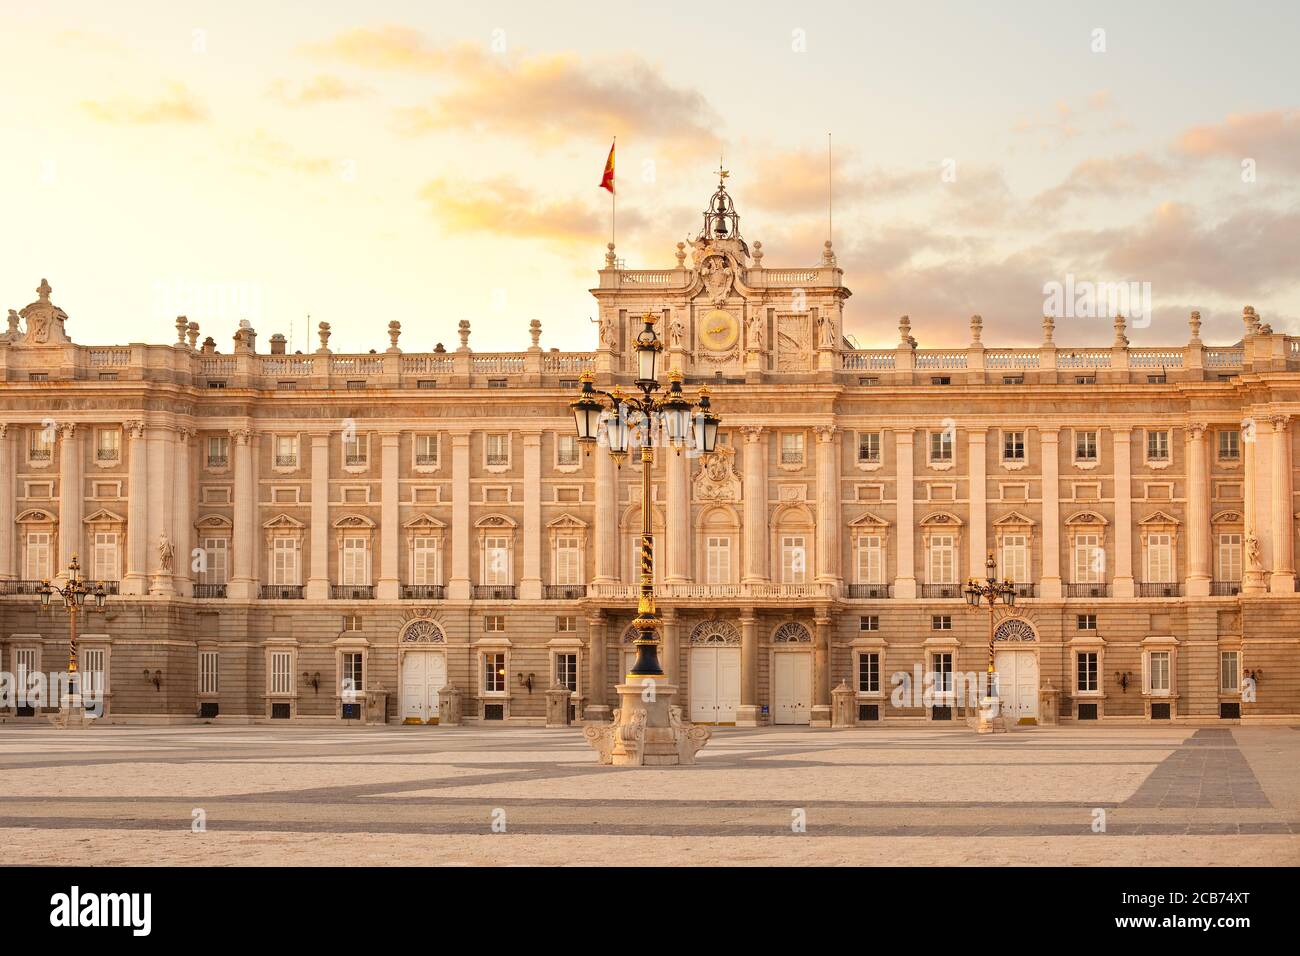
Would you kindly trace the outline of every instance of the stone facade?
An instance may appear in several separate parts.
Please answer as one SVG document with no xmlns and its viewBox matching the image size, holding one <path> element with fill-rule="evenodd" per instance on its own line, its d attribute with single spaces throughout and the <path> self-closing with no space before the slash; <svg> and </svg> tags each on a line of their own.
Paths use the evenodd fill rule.
<svg viewBox="0 0 1300 956">
<path fill-rule="evenodd" d="M 1290 420 L 1300 407 L 1300 339 L 1273 332 L 1248 306 L 1238 345 L 1205 346 L 1195 313 L 1186 345 L 1133 349 L 1118 318 L 1111 348 L 1058 346 L 1048 319 L 1040 347 L 988 349 L 975 316 L 970 344 L 921 350 L 905 316 L 896 348 L 855 350 L 842 335 L 843 275 L 829 241 L 813 268 L 772 269 L 742 240 L 727 196 L 725 216 L 708 213 L 697 241 L 677 244 L 675 269 L 626 270 L 611 247 L 599 275 L 597 348 L 584 354 L 542 349 L 538 321 L 523 352 L 476 353 L 463 320 L 454 351 L 404 352 L 395 321 L 383 352 L 334 354 L 325 323 L 315 353 L 286 355 L 282 335 L 263 353 L 246 324 L 225 353 L 182 316 L 172 345 L 80 346 L 45 282 L 0 339 L 0 670 L 66 667 L 67 612 L 41 609 L 33 588 L 78 554 L 89 578 L 109 583 L 107 608 L 82 614 L 82 658 L 104 668 L 111 720 L 351 720 L 349 688 L 388 692 L 387 720 L 433 720 L 441 688 L 457 688 L 465 720 L 545 721 L 548 688 L 571 686 L 574 716 L 604 717 L 625 672 L 634 599 L 641 466 L 578 451 L 568 405 L 586 368 L 604 389 L 632 379 L 632 341 L 648 312 L 657 318 L 668 367 L 709 388 L 723 423 L 720 452 L 708 460 L 662 452 L 654 467 L 656 561 L 666 666 L 688 718 L 745 724 L 831 721 L 831 687 L 852 689 L 855 722 L 961 720 L 963 700 L 896 698 L 896 675 L 983 672 L 989 656 L 989 612 L 968 609 L 959 590 L 992 551 L 1021 596 L 998 616 L 999 673 L 1022 717 L 1039 716 L 1036 693 L 1054 687 L 1061 720 L 1296 720 L 1300 712 L 1300 595 L 1295 594 L 1295 444 Z"/>
</svg>

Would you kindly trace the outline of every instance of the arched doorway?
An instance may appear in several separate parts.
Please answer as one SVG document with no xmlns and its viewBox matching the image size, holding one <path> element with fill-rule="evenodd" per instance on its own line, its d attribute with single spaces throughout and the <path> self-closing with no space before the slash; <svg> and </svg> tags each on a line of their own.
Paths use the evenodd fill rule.
<svg viewBox="0 0 1300 956">
<path fill-rule="evenodd" d="M 995 663 L 1001 708 L 1014 722 L 1037 723 L 1038 714 L 1039 671 L 1038 645 L 1033 627 L 1024 619 L 1012 618 L 999 623 L 994 633 Z"/>
<path fill-rule="evenodd" d="M 805 625 L 795 621 L 788 621 L 772 632 L 772 719 L 774 724 L 809 725 L 813 696 L 813 645 L 811 633 Z"/>
<path fill-rule="evenodd" d="M 399 680 L 401 691 L 401 711 L 404 724 L 438 724 L 440 690 L 447 685 L 446 637 L 440 625 L 429 619 L 420 618 L 411 621 L 404 627 L 399 639 Z"/>
<path fill-rule="evenodd" d="M 735 725 L 736 711 L 740 704 L 741 637 L 735 626 L 727 621 L 710 620 L 701 623 L 692 629 L 690 637 L 689 681 L 690 721 L 698 723 Z"/>
</svg>

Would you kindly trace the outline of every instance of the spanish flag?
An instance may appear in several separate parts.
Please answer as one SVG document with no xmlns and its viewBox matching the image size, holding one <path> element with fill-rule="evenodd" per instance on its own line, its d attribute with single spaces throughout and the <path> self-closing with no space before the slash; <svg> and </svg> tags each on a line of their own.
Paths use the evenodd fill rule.
<svg viewBox="0 0 1300 956">
<path fill-rule="evenodd" d="M 612 141 L 611 146 L 605 166 L 602 179 L 599 187 L 607 189 L 612 195 L 615 191 L 615 143 Z"/>
</svg>

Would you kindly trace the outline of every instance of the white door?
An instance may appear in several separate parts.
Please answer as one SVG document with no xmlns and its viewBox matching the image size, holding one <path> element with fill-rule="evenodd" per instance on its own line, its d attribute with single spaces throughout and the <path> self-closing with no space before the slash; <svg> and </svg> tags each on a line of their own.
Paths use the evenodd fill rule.
<svg viewBox="0 0 1300 956">
<path fill-rule="evenodd" d="M 812 677 L 812 655 L 804 653 L 787 653 L 774 654 L 773 694 L 774 708 L 773 719 L 775 724 L 808 724 L 810 720 Z"/>
<path fill-rule="evenodd" d="M 998 650 L 995 660 L 1001 706 L 1014 722 L 1023 719 L 1036 719 L 1038 715 L 1038 662 L 1034 652 L 1021 650 Z"/>
<path fill-rule="evenodd" d="M 408 652 L 402 661 L 402 712 L 405 723 L 430 723 L 438 718 L 439 692 L 446 683 L 446 660 L 443 652 Z"/>
<path fill-rule="evenodd" d="M 699 723 L 734 724 L 740 696 L 740 649 L 736 647 L 718 646 L 697 646 L 690 649 L 690 721 Z"/>
</svg>

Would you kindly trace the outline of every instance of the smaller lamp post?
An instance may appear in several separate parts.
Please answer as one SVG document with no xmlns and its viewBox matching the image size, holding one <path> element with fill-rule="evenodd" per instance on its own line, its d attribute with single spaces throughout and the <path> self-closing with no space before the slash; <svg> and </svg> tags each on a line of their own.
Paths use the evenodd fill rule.
<svg viewBox="0 0 1300 956">
<path fill-rule="evenodd" d="M 983 581 L 973 577 L 969 579 L 964 589 L 964 594 L 969 605 L 974 610 L 987 605 L 988 613 L 988 646 L 986 694 L 980 703 L 978 726 L 978 732 L 983 733 L 995 732 L 993 720 L 999 715 L 1000 705 L 995 666 L 995 641 L 996 606 L 1001 604 L 1009 608 L 1015 605 L 1015 584 L 1009 580 L 997 580 L 997 565 L 993 553 L 989 552 L 986 562 L 986 577 Z"/>
<path fill-rule="evenodd" d="M 49 609 L 54 594 L 60 596 L 69 613 L 69 658 L 68 667 L 69 679 L 67 703 L 60 701 L 60 719 L 64 724 L 74 708 L 81 708 L 84 717 L 84 710 L 78 684 L 77 617 L 85 605 L 87 596 L 92 598 L 91 608 L 98 611 L 104 607 L 107 592 L 102 581 L 97 583 L 93 589 L 81 577 L 81 570 L 78 558 L 74 553 L 69 564 L 66 584 L 62 587 L 53 584 L 48 580 L 43 580 L 38 589 L 42 608 Z"/>
</svg>

